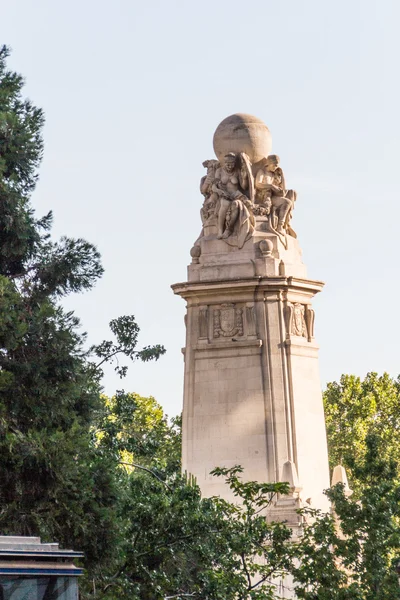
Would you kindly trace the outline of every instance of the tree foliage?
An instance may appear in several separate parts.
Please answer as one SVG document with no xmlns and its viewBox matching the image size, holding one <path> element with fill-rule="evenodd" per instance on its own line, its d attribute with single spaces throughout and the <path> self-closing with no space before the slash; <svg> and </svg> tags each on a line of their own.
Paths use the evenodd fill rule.
<svg viewBox="0 0 400 600">
<path fill-rule="evenodd" d="M 43 146 L 41 132 L 44 121 L 43 112 L 22 97 L 23 77 L 6 69 L 7 47 L 0 50 L 0 528 L 3 534 L 36 535 L 85 551 L 87 566 L 105 562 L 115 551 L 118 536 L 116 500 L 119 493 L 119 476 L 113 454 L 101 452 L 93 440 L 93 428 L 103 412 L 99 371 L 95 367 L 94 358 L 100 356 L 98 348 L 86 349 L 86 336 L 80 331 L 78 318 L 58 305 L 58 299 L 70 293 L 91 289 L 103 272 L 98 250 L 86 240 L 63 237 L 59 242 L 50 238 L 52 214 L 36 219 L 30 200 L 37 181 Z M 122 317 L 112 322 L 112 331 L 116 334 L 119 352 L 142 359 L 158 358 L 165 350 L 159 346 L 137 352 L 136 346 L 139 329 L 132 317 Z"/>
<path fill-rule="evenodd" d="M 214 476 L 223 476 L 237 498 L 238 504 L 233 504 L 218 498 L 202 499 L 199 488 L 194 482 L 176 475 L 163 481 L 139 470 L 126 475 L 127 491 L 121 509 L 121 518 L 125 517 L 124 539 L 118 561 L 112 564 L 113 569 L 100 573 L 95 583 L 96 593 L 90 585 L 85 590 L 84 598 L 100 597 L 105 600 L 129 598 L 140 600 L 162 600 L 166 598 L 195 598 L 201 600 L 221 600 L 228 598 L 265 600 L 276 598 L 276 584 L 270 581 L 286 573 L 291 562 L 292 550 L 289 542 L 292 533 L 283 523 L 269 523 L 262 514 L 277 495 L 288 491 L 286 484 L 262 484 L 255 482 L 243 482 L 240 478 L 241 469 L 236 467 L 231 469 L 215 469 Z"/>
<path fill-rule="evenodd" d="M 117 462 L 127 468 L 127 472 L 131 472 L 135 464 L 150 468 L 160 477 L 165 477 L 179 473 L 181 468 L 181 418 L 173 418 L 170 423 L 162 408 L 153 397 L 142 397 L 135 393 L 127 393 L 119 390 L 112 398 L 105 398 L 104 409 L 97 425 L 98 429 L 96 433 L 99 447 L 112 454 Z"/>
<path fill-rule="evenodd" d="M 305 511 L 309 517 L 298 551 L 299 563 L 294 570 L 298 597 L 310 600 L 317 598 L 321 600 L 391 600 L 400 597 L 398 570 L 400 563 L 400 487 L 399 470 L 400 466 L 399 435 L 400 420 L 399 381 L 391 378 L 386 373 L 381 376 L 370 372 L 363 381 L 354 376 L 343 375 L 339 383 L 335 382 L 328 384 L 324 397 L 330 461 L 332 467 L 338 464 L 345 466 L 354 494 L 349 496 L 349 492 L 340 484 L 326 491 L 334 510 L 333 515 L 323 515 L 314 511 Z"/>
<path fill-rule="evenodd" d="M 400 379 L 394 380 L 386 373 L 379 377 L 376 373 L 369 373 L 362 382 L 359 377 L 344 374 L 338 382 L 329 383 L 324 394 L 324 401 L 330 461 L 331 468 L 338 464 L 342 464 L 346 469 L 356 495 L 364 483 L 357 474 L 357 464 L 364 461 L 367 450 L 366 439 L 373 434 L 382 456 L 389 462 L 393 460 L 400 464 Z"/>
<path fill-rule="evenodd" d="M 398 567 L 400 559 L 400 486 L 398 482 L 399 464 L 394 460 L 388 460 L 380 452 L 381 441 L 377 434 L 367 434 L 365 441 L 365 453 L 362 460 L 353 464 L 353 472 L 360 484 L 358 498 L 348 497 L 342 483 L 326 491 L 334 509 L 334 515 L 322 515 L 312 511 L 305 511 L 314 518 L 304 529 L 304 534 L 298 549 L 299 564 L 292 570 L 296 580 L 296 592 L 298 597 L 307 600 L 392 600 L 400 597 L 400 588 L 398 576 Z"/>
<path fill-rule="evenodd" d="M 115 341 L 105 340 L 100 344 L 92 346 L 91 351 L 100 361 L 94 365 L 97 372 L 104 363 L 111 363 L 116 361 L 115 370 L 122 379 L 126 375 L 128 368 L 126 365 L 120 365 L 117 358 L 122 355 L 133 361 L 138 359 L 144 362 L 152 360 L 156 360 L 166 352 L 165 348 L 161 345 L 147 346 L 139 350 L 136 349 L 140 330 L 133 315 L 120 317 L 109 322 L 110 329 L 115 337 Z"/>
</svg>

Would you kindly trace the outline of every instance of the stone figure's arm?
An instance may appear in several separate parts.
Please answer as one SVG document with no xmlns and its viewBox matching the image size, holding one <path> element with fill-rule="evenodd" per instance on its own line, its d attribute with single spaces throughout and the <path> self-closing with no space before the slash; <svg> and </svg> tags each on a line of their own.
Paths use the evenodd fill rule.
<svg viewBox="0 0 400 600">
<path fill-rule="evenodd" d="M 282 187 L 272 184 L 271 183 L 270 188 L 275 194 L 283 195 L 284 193 L 284 191 Z"/>
<path fill-rule="evenodd" d="M 279 167 L 278 170 L 279 173 L 281 178 L 281 187 L 283 192 L 287 190 L 286 185 L 285 179 L 283 171 L 281 167 Z"/>
<path fill-rule="evenodd" d="M 208 194 L 210 182 L 208 181 L 207 180 L 207 176 L 203 176 L 201 179 L 200 184 L 200 190 L 201 194 L 205 196 Z"/>
<path fill-rule="evenodd" d="M 248 188 L 248 176 L 246 170 L 244 166 L 243 165 L 239 172 L 239 178 L 240 186 L 243 190 L 247 190 Z"/>
<path fill-rule="evenodd" d="M 207 194 L 211 191 L 213 182 L 214 182 L 214 176 L 210 173 L 209 173 L 201 178 L 200 186 L 200 190 L 203 195 Z"/>
<path fill-rule="evenodd" d="M 220 195 L 223 193 L 225 187 L 222 183 L 221 178 L 221 170 L 217 169 L 215 173 L 215 177 L 213 181 L 212 187 L 212 191 Z"/>
<path fill-rule="evenodd" d="M 255 184 L 256 189 L 265 190 L 270 190 L 277 194 L 283 194 L 283 190 L 281 187 L 277 186 L 272 183 L 273 179 L 273 175 L 268 175 L 270 174 L 264 172 L 261 168 L 257 173 L 256 177 Z"/>
<path fill-rule="evenodd" d="M 203 195 L 210 193 L 212 189 L 212 185 L 215 179 L 216 173 L 218 166 L 218 161 L 214 160 L 207 160 L 203 162 L 203 166 L 207 168 L 207 174 L 201 179 L 200 186 L 200 190 Z"/>
<path fill-rule="evenodd" d="M 244 190 L 248 190 L 249 186 L 248 174 L 247 170 L 247 166 L 243 157 L 243 152 L 240 156 L 240 167 L 238 172 L 238 176 L 240 187 Z"/>
<path fill-rule="evenodd" d="M 266 175 L 262 169 L 259 169 L 256 175 L 255 181 L 255 185 L 256 189 L 260 190 L 271 189 L 271 184 L 270 180 L 268 183 L 268 176 Z"/>
</svg>

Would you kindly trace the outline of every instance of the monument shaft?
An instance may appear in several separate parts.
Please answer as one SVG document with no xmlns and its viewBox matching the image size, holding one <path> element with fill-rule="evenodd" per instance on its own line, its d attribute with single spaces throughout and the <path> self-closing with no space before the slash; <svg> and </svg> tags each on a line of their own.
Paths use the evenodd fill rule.
<svg viewBox="0 0 400 600">
<path fill-rule="evenodd" d="M 314 295 L 322 289 L 323 283 L 307 279 L 299 245 L 289 222 L 297 193 L 287 190 L 278 157 L 271 155 L 255 164 L 249 153 L 257 140 L 256 119 L 252 116 L 250 141 L 246 138 L 246 153 L 237 153 L 241 143 L 235 133 L 234 152 L 230 152 L 229 129 L 232 119 L 235 132 L 238 118 L 242 129 L 246 124 L 246 115 L 235 115 L 225 120 L 222 138 L 215 141 L 219 159 L 226 149 L 226 157 L 222 162 L 206 161 L 207 175 L 201 180 L 201 190 L 205 198 L 202 210 L 203 230 L 191 252 L 193 261 L 188 270 L 188 282 L 173 285 L 173 290 L 187 301 L 183 422 L 183 470 L 195 476 L 204 496 L 218 495 L 233 500 L 224 481 L 209 474 L 214 467 L 242 465 L 245 479 L 261 481 L 290 481 L 294 509 L 303 500 L 309 500 L 316 508 L 328 509 L 327 501 L 321 492 L 329 486 L 329 477 L 324 419 L 318 365 L 318 348 L 314 339 L 314 312 L 311 306 Z M 270 142 L 270 137 L 253 151 L 256 158 Z M 276 510 L 284 512 L 289 506 L 280 506 L 278 499 Z M 268 131 L 263 123 L 260 132 Z"/>
</svg>

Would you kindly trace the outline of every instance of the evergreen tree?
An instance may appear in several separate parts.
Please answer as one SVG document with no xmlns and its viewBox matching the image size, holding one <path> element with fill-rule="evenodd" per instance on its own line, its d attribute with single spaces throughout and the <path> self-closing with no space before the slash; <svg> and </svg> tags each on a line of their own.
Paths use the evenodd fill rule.
<svg viewBox="0 0 400 600">
<path fill-rule="evenodd" d="M 52 242 L 49 235 L 52 219 L 51 213 L 37 220 L 29 201 L 38 177 L 37 170 L 42 157 L 43 145 L 41 134 L 44 119 L 42 111 L 22 98 L 23 78 L 6 68 L 7 48 L 2 46 L 0 53 L 0 285 L 1 294 L 0 339 L 0 526 L 2 533 L 42 536 L 84 549 L 89 560 L 98 559 L 110 546 L 110 539 L 114 534 L 112 523 L 114 484 L 112 470 L 106 469 L 92 451 L 89 427 L 95 411 L 100 408 L 100 385 L 93 376 L 83 347 L 84 336 L 78 332 L 78 319 L 57 305 L 57 298 L 71 291 L 90 289 L 102 273 L 99 254 L 93 246 L 83 240 L 63 239 L 59 242 Z"/>
<path fill-rule="evenodd" d="M 0 508 L 0 529 L 3 534 L 38 535 L 84 551 L 87 565 L 101 564 L 115 551 L 118 535 L 116 512 L 119 478 L 114 455 L 100 451 L 93 438 L 96 421 L 103 413 L 100 383 L 100 363 L 108 362 L 120 352 L 132 359 L 151 360 L 165 351 L 161 346 L 135 351 L 139 329 L 132 317 L 123 317 L 110 323 L 117 342 L 106 342 L 85 351 L 85 335 L 80 332 L 78 319 L 70 312 L 65 312 L 58 303 L 59 298 L 69 293 L 91 289 L 103 272 L 98 251 L 86 240 L 65 238 L 54 242 L 50 237 L 52 214 L 37 220 L 31 205 L 31 195 L 36 185 L 43 148 L 41 133 L 44 121 L 43 112 L 22 96 L 23 78 L 6 68 L 8 49 L 3 46 L 0 50 Z"/>
</svg>

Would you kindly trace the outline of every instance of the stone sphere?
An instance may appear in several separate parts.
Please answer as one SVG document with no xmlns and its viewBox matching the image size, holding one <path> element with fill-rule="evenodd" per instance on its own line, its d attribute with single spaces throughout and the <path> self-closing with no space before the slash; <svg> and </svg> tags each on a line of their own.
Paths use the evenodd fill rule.
<svg viewBox="0 0 400 600">
<path fill-rule="evenodd" d="M 264 239 L 259 242 L 259 247 L 260 249 L 262 254 L 268 256 L 272 256 L 273 248 L 273 242 L 269 239 Z"/>
<path fill-rule="evenodd" d="M 214 134 L 213 141 L 213 145 L 216 156 L 220 162 L 227 153 L 232 152 L 236 153 L 245 152 L 249 157 L 251 162 L 254 164 L 271 154 L 272 143 L 270 131 L 263 121 L 256 117 L 251 115 L 243 114 L 238 113 L 225 118 L 218 126 Z"/>
</svg>

